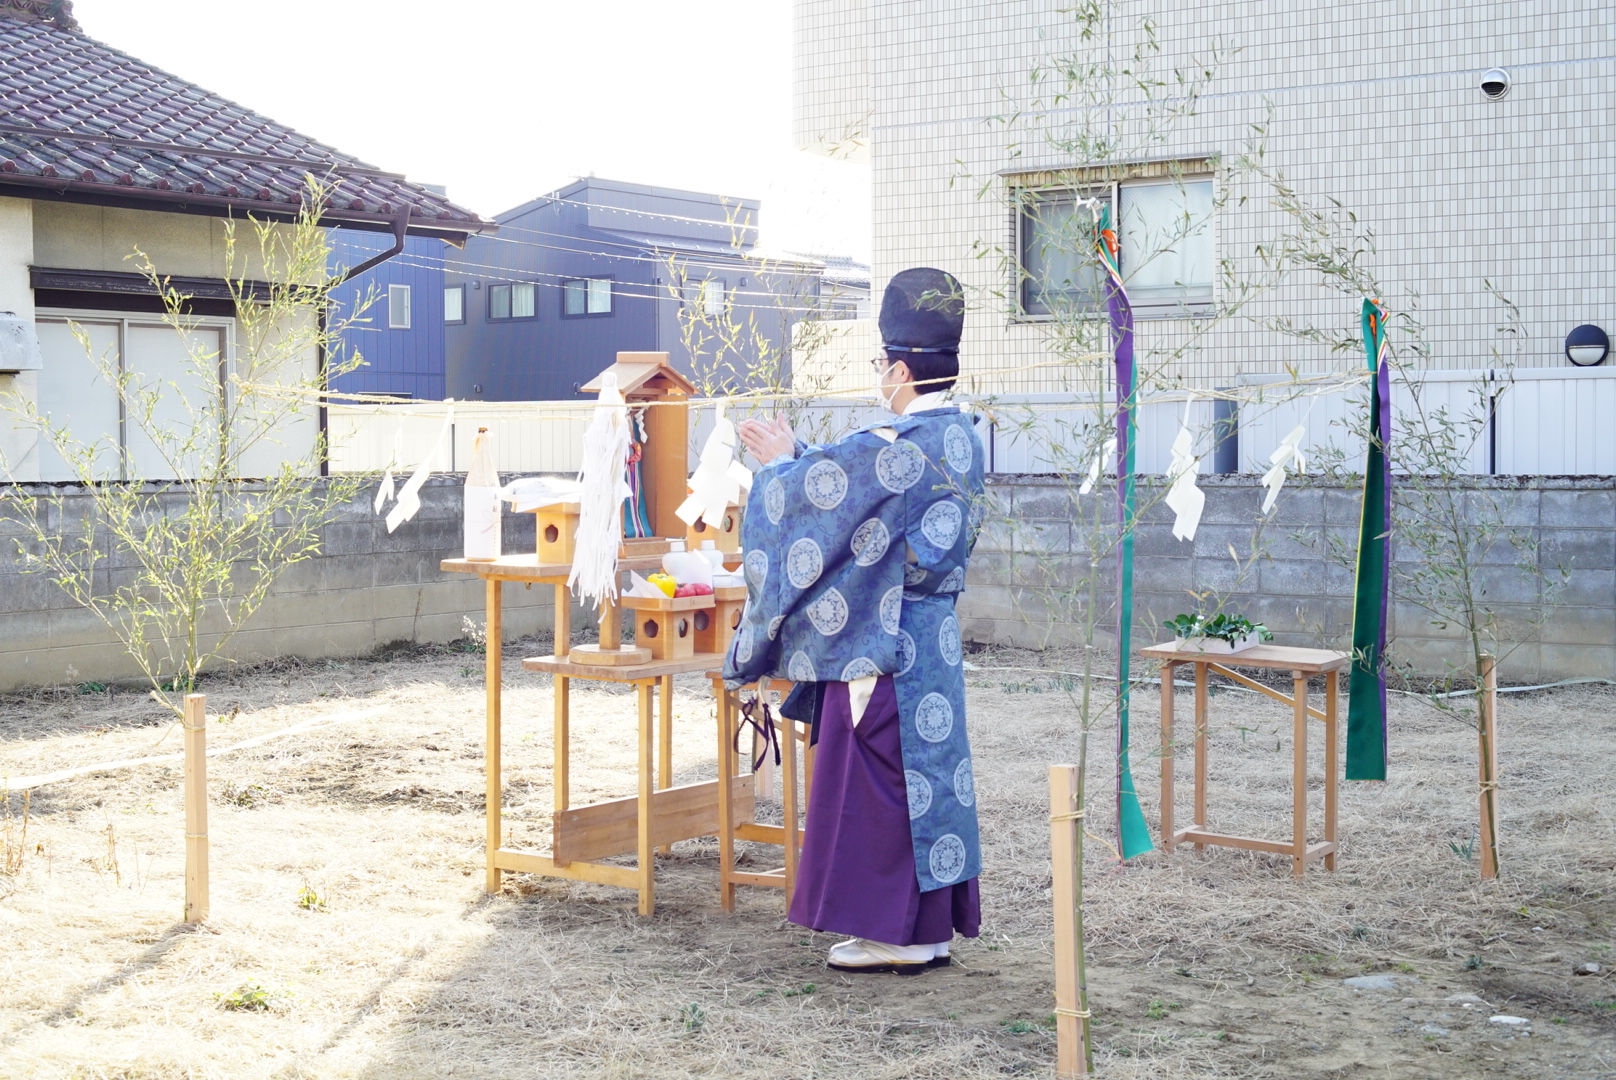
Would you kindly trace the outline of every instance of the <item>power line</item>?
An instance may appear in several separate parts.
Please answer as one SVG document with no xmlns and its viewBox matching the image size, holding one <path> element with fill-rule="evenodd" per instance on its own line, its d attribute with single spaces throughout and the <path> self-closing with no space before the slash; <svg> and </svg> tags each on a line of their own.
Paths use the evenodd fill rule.
<svg viewBox="0 0 1616 1080">
<path fill-rule="evenodd" d="M 527 275 L 560 279 L 556 281 L 538 281 L 516 276 L 509 268 L 473 263 L 459 264 L 465 266 L 477 266 L 486 270 L 502 271 L 499 275 L 469 271 L 436 264 L 410 261 L 416 256 L 398 255 L 391 261 L 395 264 L 430 270 L 451 271 L 461 276 L 499 284 L 526 284 L 556 289 L 564 288 L 567 281 L 590 280 L 586 277 L 542 271 L 525 271 Z M 810 313 L 824 309 L 818 304 L 742 303 L 728 301 L 730 296 L 769 297 L 777 294 L 752 290 L 730 289 L 726 286 L 726 306 L 734 309 L 767 311 L 779 313 Z M 646 285 L 639 282 L 614 282 L 614 294 L 630 298 L 657 299 L 673 299 L 685 303 L 690 301 L 671 292 L 665 293 L 661 289 L 672 289 L 673 286 Z M 624 286 L 633 286 L 654 290 L 646 292 L 630 290 Z"/>
</svg>

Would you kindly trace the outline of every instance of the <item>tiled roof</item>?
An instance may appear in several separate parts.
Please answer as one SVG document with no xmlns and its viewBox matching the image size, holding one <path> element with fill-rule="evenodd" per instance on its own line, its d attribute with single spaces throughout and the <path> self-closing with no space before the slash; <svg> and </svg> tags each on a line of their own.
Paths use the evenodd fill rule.
<svg viewBox="0 0 1616 1080">
<path fill-rule="evenodd" d="M 471 232 L 492 231 L 494 224 L 417 184 L 353 158 L 201 88 L 108 47 L 78 32 L 67 0 L 0 0 L 0 192 L 21 196 L 175 211 L 226 214 L 234 210 L 266 217 L 295 216 L 305 194 L 305 176 L 312 173 L 332 187 L 323 219 L 327 224 L 391 229 L 398 216 L 407 209 L 410 233 L 458 239 Z"/>
</svg>

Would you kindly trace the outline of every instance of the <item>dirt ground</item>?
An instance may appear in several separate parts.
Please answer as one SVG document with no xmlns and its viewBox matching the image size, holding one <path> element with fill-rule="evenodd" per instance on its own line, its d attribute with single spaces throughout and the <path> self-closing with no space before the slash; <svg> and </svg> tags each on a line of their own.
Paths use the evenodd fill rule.
<svg viewBox="0 0 1616 1080">
<path fill-rule="evenodd" d="M 1071 702 L 1057 679 L 1007 668 L 1059 668 L 1071 658 L 1000 650 L 973 653 L 969 705 L 984 842 L 983 936 L 955 944 L 956 965 L 914 978 L 841 975 L 821 964 L 831 939 L 785 923 L 779 891 L 743 888 L 735 915 L 717 909 L 715 844 L 690 840 L 659 861 L 657 915 L 638 919 L 630 892 L 516 876 L 496 898 L 482 893 L 482 657 L 449 648 L 222 674 L 207 681 L 214 747 L 319 718 L 323 725 L 212 760 L 212 920 L 198 931 L 183 927 L 180 771 L 167 763 L 53 783 L 32 792 L 25 841 L 20 793 L 1 822 L 11 872 L 0 877 L 0 1077 L 99 1078 L 382 1078 L 970 1077 L 1051 1074 L 1054 1053 L 1046 766 L 1075 754 Z M 1393 704 L 1391 782 L 1344 787 L 1340 871 L 1292 880 L 1287 859 L 1226 849 L 1145 856 L 1119 867 L 1101 843 L 1088 844 L 1090 978 L 1099 1074 L 1112 1077 L 1616 1078 L 1616 808 L 1610 786 L 1616 751 L 1616 692 L 1599 687 L 1505 696 L 1501 709 L 1504 875 L 1484 885 L 1469 858 L 1476 802 L 1474 733 L 1413 699 Z M 77 687 L 0 700 L 0 774 L 15 776 L 178 749 L 179 733 L 141 693 Z M 1282 705 L 1231 690 L 1213 700 L 1212 825 L 1230 833 L 1279 835 L 1289 810 L 1289 718 Z M 510 660 L 506 673 L 507 822 L 516 843 L 539 843 L 549 823 L 551 687 Z M 575 695 L 574 801 L 632 794 L 633 702 L 627 694 L 583 687 Z M 676 758 L 681 782 L 710 777 L 715 754 L 711 699 L 694 679 L 677 695 Z M 1139 753 L 1135 765 L 1147 815 L 1155 822 L 1156 759 Z M 1103 795 L 1113 763 L 1107 745 L 1094 746 L 1092 777 Z M 1135 706 L 1147 742 L 1157 716 L 1153 691 Z M 1344 978 L 1385 973 L 1389 989 L 1350 989 Z M 1111 807 L 1096 798 L 1091 829 L 1110 836 Z M 506 655 L 545 651 L 528 641 Z M 772 866 L 770 848 L 746 856 Z M 1315 800 L 1323 770 L 1314 748 Z"/>
</svg>

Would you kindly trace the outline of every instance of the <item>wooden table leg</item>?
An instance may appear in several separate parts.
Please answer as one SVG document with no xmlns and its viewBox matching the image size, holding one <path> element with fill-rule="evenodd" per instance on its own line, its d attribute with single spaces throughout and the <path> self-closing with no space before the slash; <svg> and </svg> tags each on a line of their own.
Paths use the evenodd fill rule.
<svg viewBox="0 0 1616 1080">
<path fill-rule="evenodd" d="M 1194 822 L 1196 829 L 1208 829 L 1208 669 L 1206 663 L 1197 661 L 1195 665 L 1195 696 L 1194 703 L 1195 743 Z M 1194 845 L 1197 851 L 1204 851 L 1206 845 L 1198 842 Z"/>
<path fill-rule="evenodd" d="M 1174 846 L 1171 840 L 1173 832 L 1174 774 L 1173 736 L 1174 720 L 1174 674 L 1177 665 L 1169 661 L 1162 664 L 1160 679 L 1161 701 L 1160 705 L 1161 721 L 1161 778 L 1160 785 L 1161 799 L 1160 822 L 1163 854 L 1170 854 Z"/>
<path fill-rule="evenodd" d="M 570 587 L 565 584 L 554 584 L 553 655 L 558 658 L 568 656 L 570 652 L 571 624 L 571 610 Z"/>
<path fill-rule="evenodd" d="M 753 728 L 751 740 L 751 760 L 755 762 L 762 758 L 762 763 L 754 771 L 755 797 L 760 798 L 772 798 L 774 794 L 774 766 L 771 757 L 763 753 L 764 747 L 760 734 Z M 757 693 L 760 704 L 766 702 L 767 695 L 760 689 Z"/>
<path fill-rule="evenodd" d="M 719 794 L 718 799 L 718 835 L 720 878 L 720 901 L 722 910 L 731 913 L 734 909 L 736 888 L 732 876 L 734 872 L 734 818 L 733 783 L 738 772 L 733 740 L 733 698 L 719 678 L 713 684 L 717 713 Z"/>
<path fill-rule="evenodd" d="M 1307 725 L 1308 674 L 1293 670 L 1294 715 L 1293 764 L 1293 876 L 1300 878 L 1305 872 L 1307 825 Z"/>
<path fill-rule="evenodd" d="M 501 872 L 495 865 L 496 853 L 501 843 L 502 821 L 501 701 L 502 681 L 502 581 L 488 578 L 485 583 L 485 680 L 486 702 L 485 790 L 486 858 L 485 889 L 488 893 L 498 893 L 501 887 Z"/>
<path fill-rule="evenodd" d="M 1325 783 L 1324 840 L 1333 845 L 1337 842 L 1338 784 L 1340 776 L 1337 702 L 1338 688 L 1338 672 L 1333 670 L 1326 673 L 1325 686 Z M 1325 869 L 1333 872 L 1336 868 L 1336 853 L 1333 847 L 1324 857 Z"/>
<path fill-rule="evenodd" d="M 784 869 L 786 902 L 788 910 L 794 893 L 798 864 L 800 837 L 797 816 L 798 805 L 797 800 L 796 751 L 795 722 L 781 715 L 778 719 L 778 737 L 782 749 L 781 778 L 781 791 L 784 833 Z"/>
<path fill-rule="evenodd" d="M 554 797 L 554 821 L 559 821 L 562 815 L 570 806 L 570 677 L 557 675 L 553 678 L 554 720 L 552 777 Z M 554 860 L 557 866 L 568 866 L 570 861 L 558 857 Z"/>
<path fill-rule="evenodd" d="M 653 684 L 647 681 L 636 684 L 639 709 L 639 736 L 638 835 L 637 839 L 638 869 L 640 882 L 638 911 L 641 916 L 650 916 L 654 909 L 654 853 L 652 841 L 653 779 Z"/>
<path fill-rule="evenodd" d="M 802 793 L 802 805 L 805 818 L 808 806 L 811 800 L 811 793 L 813 782 L 813 772 L 817 748 L 809 742 L 812 736 L 812 727 L 810 723 L 805 728 L 803 740 L 803 767 L 804 781 Z"/>
<path fill-rule="evenodd" d="M 659 678 L 660 685 L 658 747 L 659 758 L 658 789 L 665 790 L 673 786 L 673 753 L 672 746 L 674 690 L 672 675 Z M 665 855 L 671 855 L 671 843 L 658 849 Z"/>
</svg>

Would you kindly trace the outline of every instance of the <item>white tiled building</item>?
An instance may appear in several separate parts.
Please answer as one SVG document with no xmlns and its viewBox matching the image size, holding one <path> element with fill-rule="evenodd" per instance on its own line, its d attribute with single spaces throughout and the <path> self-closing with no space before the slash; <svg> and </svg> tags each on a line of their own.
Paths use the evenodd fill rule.
<svg viewBox="0 0 1616 1080">
<path fill-rule="evenodd" d="M 873 171 L 873 283 L 877 297 L 891 273 L 911 265 L 936 265 L 957 274 L 973 295 L 962 359 L 966 372 L 998 370 L 973 387 L 980 392 L 1039 393 L 1063 389 L 1061 369 L 1029 367 L 1048 358 L 1047 324 L 1038 321 L 1039 295 L 1018 284 L 1017 262 L 1037 261 L 1037 240 L 1017 237 L 1038 224 L 1014 209 L 1018 189 L 1120 181 L 1124 265 L 1140 314 L 1139 344 L 1146 350 L 1184 339 L 1192 324 L 1173 313 L 1233 297 L 1222 268 L 1251 283 L 1264 277 L 1257 246 L 1275 242 L 1293 221 L 1273 206 L 1273 188 L 1233 165 L 1264 127 L 1266 163 L 1320 210 L 1334 197 L 1374 233 L 1376 252 L 1366 257 L 1394 310 L 1417 306 L 1431 345 L 1430 367 L 1496 368 L 1495 349 L 1519 367 L 1564 368 L 1563 339 L 1579 323 L 1616 329 L 1616 6 L 1605 0 L 1428 0 L 1342 0 L 1333 4 L 1280 0 L 1100 0 L 1088 41 L 1063 0 L 796 0 L 796 135 L 804 149 L 866 159 Z M 1319 288 L 1317 275 L 1296 271 L 1186 353 L 1172 373 L 1190 386 L 1228 385 L 1244 374 L 1357 369 L 1364 361 L 1262 327 L 1276 316 L 1353 333 L 1358 300 Z M 1162 81 L 1153 94 L 1168 104 L 1183 91 L 1174 74 L 1206 71 L 1193 113 L 1176 117 L 1150 138 L 1140 87 L 1123 67 Z M 1129 215 L 1188 221 L 1166 262 L 1130 266 Z M 1115 137 L 1115 157 L 1093 157 L 1059 142 L 1081 132 Z M 1062 64 L 1093 67 L 1082 94 L 1063 96 Z M 1519 335 L 1498 333 L 1511 320 L 1486 283 L 1519 308 Z M 1508 73 L 1506 93 L 1484 93 L 1482 75 L 1495 67 Z M 1130 59 L 1146 43 L 1147 20 L 1161 49 L 1143 66 Z"/>
</svg>

